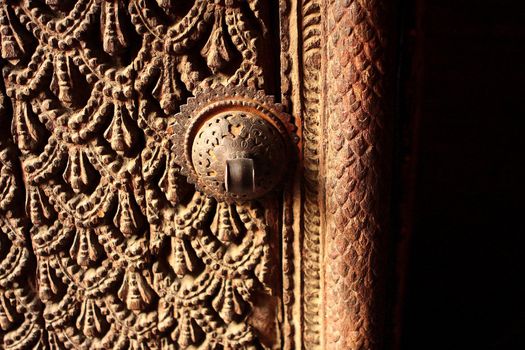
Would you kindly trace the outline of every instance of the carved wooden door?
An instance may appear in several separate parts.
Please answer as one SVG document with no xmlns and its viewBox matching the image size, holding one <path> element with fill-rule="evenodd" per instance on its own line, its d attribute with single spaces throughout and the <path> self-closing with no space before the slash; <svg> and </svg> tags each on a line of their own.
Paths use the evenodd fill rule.
<svg viewBox="0 0 525 350">
<path fill-rule="evenodd" d="M 388 128 L 384 83 L 388 71 L 385 56 L 385 7 L 378 1 L 268 0 L 3 0 L 0 9 L 1 65 L 4 73 L 0 85 L 0 345 L 1 349 L 369 349 L 381 344 L 382 298 L 381 233 L 385 191 L 379 181 L 385 173 L 384 136 Z"/>
</svg>

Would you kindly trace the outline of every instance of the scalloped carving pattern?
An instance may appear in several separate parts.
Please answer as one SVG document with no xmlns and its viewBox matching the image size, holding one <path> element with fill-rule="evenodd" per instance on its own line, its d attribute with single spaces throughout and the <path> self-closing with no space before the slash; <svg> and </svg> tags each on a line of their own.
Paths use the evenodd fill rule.
<svg viewBox="0 0 525 350">
<path fill-rule="evenodd" d="M 0 60 L 3 70 L 0 97 L 0 345 L 1 349 L 254 349 L 279 347 L 278 314 L 280 273 L 277 229 L 267 218 L 277 216 L 259 203 L 229 204 L 206 197 L 188 183 L 171 150 L 173 129 L 177 127 L 177 113 L 187 99 L 219 86 L 244 86 L 256 90 L 265 88 L 259 45 L 267 31 L 259 0 L 201 0 L 185 1 L 163 0 L 19 0 L 0 4 Z"/>
<path fill-rule="evenodd" d="M 326 41 L 322 48 L 326 51 L 326 126 L 324 130 L 327 144 L 326 157 L 326 231 L 324 247 L 324 349 L 373 350 L 382 348 L 384 318 L 386 313 L 384 288 L 385 274 L 384 258 L 385 226 L 389 204 L 386 193 L 389 180 L 387 170 L 390 157 L 387 142 L 390 113 L 389 104 L 390 93 L 385 84 L 391 73 L 386 51 L 388 47 L 387 38 L 394 33 L 387 20 L 391 9 L 392 2 L 380 0 L 352 0 L 344 1 L 324 0 L 326 14 L 323 18 Z"/>
</svg>

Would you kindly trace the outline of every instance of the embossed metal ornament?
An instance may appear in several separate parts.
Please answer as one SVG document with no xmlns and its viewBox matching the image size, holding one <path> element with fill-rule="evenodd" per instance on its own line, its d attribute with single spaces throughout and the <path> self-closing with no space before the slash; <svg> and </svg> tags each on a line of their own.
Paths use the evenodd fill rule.
<svg viewBox="0 0 525 350">
<path fill-rule="evenodd" d="M 289 116 L 283 112 L 281 105 L 274 103 L 273 98 L 264 94 L 264 92 L 242 87 L 219 87 L 189 100 L 187 105 L 181 107 L 181 111 L 174 126 L 173 153 L 190 181 L 200 190 L 218 200 L 230 202 L 254 199 L 263 196 L 273 189 L 281 182 L 293 155 L 291 137 L 293 129 Z"/>
</svg>

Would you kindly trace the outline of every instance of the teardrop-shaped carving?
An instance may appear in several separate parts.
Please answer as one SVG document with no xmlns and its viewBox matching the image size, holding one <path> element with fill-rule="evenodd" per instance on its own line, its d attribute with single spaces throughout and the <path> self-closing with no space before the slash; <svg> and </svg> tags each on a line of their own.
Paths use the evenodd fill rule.
<svg viewBox="0 0 525 350">
<path fill-rule="evenodd" d="M 194 320 L 190 316 L 188 311 L 182 313 L 181 317 L 178 321 L 178 325 L 172 333 L 172 339 L 176 340 L 179 346 L 184 349 L 187 348 L 193 344 L 197 344 L 202 338 L 203 334 L 202 329 L 200 329 Z"/>
<path fill-rule="evenodd" d="M 85 152 L 77 147 L 70 148 L 68 162 L 64 174 L 64 180 L 70 184 L 75 193 L 86 192 L 95 186 L 100 176 L 89 160 Z"/>
<path fill-rule="evenodd" d="M 169 303 L 162 299 L 159 303 L 158 311 L 159 315 L 158 327 L 161 332 L 163 332 L 169 329 L 174 325 L 176 321 L 175 321 L 173 313 L 174 313 L 174 309 L 173 304 Z"/>
<path fill-rule="evenodd" d="M 127 306 L 130 310 L 137 311 L 142 310 L 150 304 L 153 298 L 154 293 L 142 274 L 138 271 L 128 270 L 125 275 L 124 279 L 120 288 L 118 291 L 118 297 L 125 302 Z"/>
<path fill-rule="evenodd" d="M 14 171 L 14 167 L 15 163 L 12 161 L 10 149 L 6 147 L 4 148 L 3 142 L 0 141 L 0 210 L 6 210 L 15 198 L 19 188 L 17 179 L 16 175 Z"/>
<path fill-rule="evenodd" d="M 176 163 L 174 158 L 169 152 L 166 157 L 166 164 L 165 169 L 159 181 L 159 186 L 161 190 L 165 193 L 167 199 L 174 205 L 179 204 L 187 195 L 189 191 L 189 187 L 184 178 L 180 173 L 180 167 Z"/>
<path fill-rule="evenodd" d="M 218 203 L 216 212 L 214 218 L 210 227 L 212 232 L 222 242 L 231 242 L 241 234 L 241 224 L 237 215 L 234 215 L 235 211 L 235 206 L 222 202 Z"/>
<path fill-rule="evenodd" d="M 144 223 L 144 218 L 140 209 L 136 202 L 130 187 L 126 185 L 123 185 L 123 190 L 119 191 L 117 211 L 114 218 L 114 223 L 125 236 L 137 235 L 140 234 Z"/>
<path fill-rule="evenodd" d="M 165 56 L 162 61 L 163 63 L 163 68 L 157 83 L 152 92 L 153 96 L 159 101 L 161 107 L 166 114 L 170 114 L 175 113 L 183 96 L 183 88 L 179 82 L 180 80 L 178 76 L 177 65 L 177 60 L 171 56 Z"/>
<path fill-rule="evenodd" d="M 212 304 L 213 308 L 217 311 L 223 320 L 227 323 L 231 323 L 234 319 L 236 315 L 241 316 L 244 311 L 244 302 L 234 290 L 232 280 L 228 279 L 222 283 L 217 296 L 213 299 Z"/>
<path fill-rule="evenodd" d="M 11 20 L 11 15 L 6 7 L 2 6 L 0 10 L 0 31 L 1 51 L 1 57 L 11 62 L 16 65 L 25 53 L 23 41 L 21 37 L 13 27 Z"/>
<path fill-rule="evenodd" d="M 94 300 L 89 298 L 85 298 L 81 304 L 80 313 L 77 319 L 76 324 L 77 328 L 81 330 L 87 337 L 92 338 L 98 336 L 103 333 L 104 327 L 104 319 L 100 310 L 97 306 Z"/>
<path fill-rule="evenodd" d="M 103 50 L 110 55 L 115 56 L 129 45 L 123 30 L 121 22 L 121 11 L 124 11 L 124 5 L 121 0 L 105 0 L 103 3 L 101 15 L 101 27 L 103 42 Z"/>
<path fill-rule="evenodd" d="M 76 229 L 76 233 L 70 252 L 71 257 L 75 259 L 79 265 L 85 268 L 89 266 L 90 262 L 95 262 L 99 257 L 99 250 L 98 243 L 96 240 L 96 236 L 93 229 L 80 227 Z"/>
<path fill-rule="evenodd" d="M 171 241 L 172 249 L 172 258 L 170 259 L 170 263 L 176 274 L 179 278 L 183 278 L 186 273 L 195 271 L 197 267 L 198 261 L 193 251 L 191 251 L 190 245 L 183 239 L 176 237 L 172 237 Z"/>
<path fill-rule="evenodd" d="M 17 100 L 14 103 L 14 114 L 12 122 L 12 133 L 15 138 L 15 141 L 22 152 L 27 153 L 36 149 L 43 141 L 45 137 L 45 130 L 30 106 L 29 102 Z"/>
<path fill-rule="evenodd" d="M 74 83 L 71 70 L 73 63 L 70 57 L 66 55 L 58 55 L 54 57 L 53 63 L 54 65 L 54 70 L 53 77 L 51 83 L 51 90 L 59 99 L 66 107 L 71 107 L 74 101 L 73 92 L 74 87 Z"/>
<path fill-rule="evenodd" d="M 26 211 L 34 225 L 38 225 L 42 224 L 52 219 L 56 216 L 56 212 L 49 202 L 48 198 L 40 187 L 36 186 L 30 186 L 27 188 Z"/>
<path fill-rule="evenodd" d="M 231 48 L 226 38 L 228 35 L 223 23 L 224 19 L 223 18 L 224 14 L 220 11 L 216 11 L 215 16 L 215 22 L 210 37 L 201 51 L 201 55 L 206 58 L 207 65 L 215 75 L 227 67 L 231 62 L 234 56 L 234 49 Z"/>
<path fill-rule="evenodd" d="M 51 266 L 49 259 L 41 259 L 38 264 L 38 270 L 37 268 L 38 275 L 39 295 L 42 301 L 46 301 L 50 300 L 53 296 L 58 295 L 59 292 L 63 292 L 63 285 Z"/>
<path fill-rule="evenodd" d="M 120 155 L 127 155 L 137 144 L 140 133 L 127 108 L 122 103 L 116 103 L 114 107 L 114 116 L 110 125 L 104 135 L 110 143 L 112 148 Z"/>
</svg>

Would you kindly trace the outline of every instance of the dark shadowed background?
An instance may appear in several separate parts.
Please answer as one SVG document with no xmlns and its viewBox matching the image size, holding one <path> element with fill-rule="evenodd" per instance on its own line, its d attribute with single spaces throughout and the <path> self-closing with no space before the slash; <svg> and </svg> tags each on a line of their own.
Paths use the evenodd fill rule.
<svg viewBox="0 0 525 350">
<path fill-rule="evenodd" d="M 525 202 L 525 1 L 406 0 L 402 2 L 403 22 L 401 69 L 400 119 L 405 128 L 401 131 L 404 176 L 402 195 L 402 229 L 410 233 L 404 302 L 400 348 L 409 350 L 498 349 L 525 349 Z"/>
</svg>

